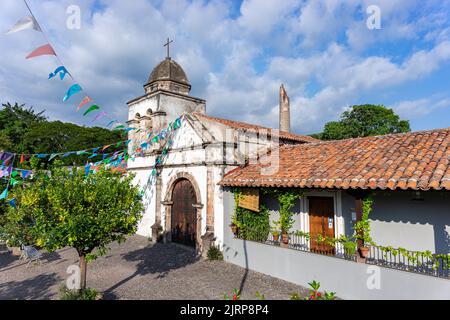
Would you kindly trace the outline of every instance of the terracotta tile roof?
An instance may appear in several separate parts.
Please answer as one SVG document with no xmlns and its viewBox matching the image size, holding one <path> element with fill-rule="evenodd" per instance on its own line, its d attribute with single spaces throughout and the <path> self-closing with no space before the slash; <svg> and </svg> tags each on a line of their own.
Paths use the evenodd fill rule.
<svg viewBox="0 0 450 320">
<path fill-rule="evenodd" d="M 234 129 L 251 130 L 271 130 L 268 132 L 272 132 L 273 129 L 257 125 L 247 123 L 208 116 L 200 113 L 194 112 L 196 113 L 192 113 L 197 117 L 216 122 L 223 124 L 230 127 Z M 302 143 L 311 142 L 316 142 L 321 141 L 312 137 L 308 136 L 293 134 L 288 132 L 280 131 L 273 131 L 274 132 L 278 132 L 278 137 L 282 140 L 286 140 L 296 142 L 304 142 Z"/>
<path fill-rule="evenodd" d="M 250 165 L 244 168 L 238 168 L 225 175 L 220 184 L 225 186 L 286 187 L 316 188 L 359 189 L 377 189 L 450 190 L 450 128 L 427 131 L 334 141 L 296 145 L 284 145 L 280 147 L 280 167 L 277 173 L 270 175 L 261 175 L 261 165 Z"/>
</svg>

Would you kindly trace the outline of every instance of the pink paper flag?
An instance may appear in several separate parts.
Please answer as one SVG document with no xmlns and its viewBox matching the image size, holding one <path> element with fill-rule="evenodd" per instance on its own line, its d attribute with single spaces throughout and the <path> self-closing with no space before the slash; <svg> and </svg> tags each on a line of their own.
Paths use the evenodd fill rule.
<svg viewBox="0 0 450 320">
<path fill-rule="evenodd" d="M 107 115 L 107 113 L 103 111 L 101 113 L 96 116 L 92 122 L 94 122 Z"/>
<path fill-rule="evenodd" d="M 94 101 L 88 96 L 86 96 L 81 102 L 77 109 L 78 112 L 82 107 L 88 103 Z"/>
<path fill-rule="evenodd" d="M 49 43 L 45 45 L 40 47 L 35 50 L 26 57 L 26 59 L 28 59 L 44 55 L 52 55 L 56 56 L 56 54 L 54 50 Z"/>
</svg>

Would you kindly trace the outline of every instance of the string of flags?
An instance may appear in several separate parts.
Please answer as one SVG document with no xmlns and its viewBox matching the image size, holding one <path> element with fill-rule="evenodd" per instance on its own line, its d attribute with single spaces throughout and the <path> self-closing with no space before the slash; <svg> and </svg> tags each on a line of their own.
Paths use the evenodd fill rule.
<svg viewBox="0 0 450 320">
<path fill-rule="evenodd" d="M 85 117 L 95 112 L 96 113 L 92 121 L 93 123 L 103 118 L 108 118 L 112 120 L 109 126 L 113 130 L 122 130 L 129 127 L 117 120 L 105 110 L 99 103 L 95 103 L 95 101 L 75 79 L 60 59 L 55 50 L 33 12 L 27 2 L 27 0 L 23 0 L 30 14 L 21 19 L 10 29 L 5 34 L 10 34 L 31 29 L 40 33 L 43 37 L 46 43 L 34 50 L 26 56 L 26 59 L 30 59 L 45 56 L 55 56 L 58 61 L 58 65 L 53 72 L 49 74 L 48 78 L 49 80 L 59 76 L 60 80 L 64 80 L 67 79 L 72 82 L 65 95 L 62 99 L 63 103 L 67 103 L 73 99 L 75 95 L 82 95 L 82 100 L 78 104 L 76 111 L 79 111 L 86 108 L 82 115 Z"/>
<path fill-rule="evenodd" d="M 83 156 L 89 155 L 88 159 L 93 159 L 101 156 L 102 159 L 94 163 L 87 163 L 84 168 L 86 176 L 96 172 L 102 164 L 107 168 L 118 168 L 130 159 L 134 161 L 136 156 L 143 156 L 145 151 L 156 143 L 165 142 L 162 152 L 156 159 L 152 171 L 151 177 L 155 177 L 157 172 L 157 168 L 168 154 L 168 152 L 173 143 L 172 139 L 174 134 L 181 126 L 182 120 L 185 115 L 182 115 L 157 134 L 150 133 L 144 141 L 139 143 L 128 153 L 128 145 L 132 140 L 123 141 L 113 144 L 77 151 L 62 152 L 49 154 L 20 154 L 9 152 L 0 152 L 0 179 L 7 180 L 7 187 L 0 195 L 0 200 L 6 200 L 9 194 L 9 189 L 21 183 L 21 180 L 26 180 L 33 174 L 33 170 L 22 169 L 14 167 L 15 160 L 20 156 L 19 164 L 22 164 L 34 156 L 40 159 L 51 161 L 57 157 L 65 158 L 72 155 Z M 122 151 L 116 151 L 112 153 L 105 153 L 109 148 L 113 147 L 117 148 L 123 146 L 126 148 Z M 8 203 L 15 208 L 15 199 L 8 200 Z"/>
<path fill-rule="evenodd" d="M 65 95 L 61 100 L 65 103 L 73 100 L 75 96 L 80 95 L 84 98 L 77 105 L 76 111 L 83 111 L 83 117 L 94 114 L 93 122 L 97 121 L 105 117 L 111 119 L 106 127 L 115 130 L 122 130 L 125 134 L 135 129 L 136 133 L 142 132 L 147 133 L 146 138 L 128 153 L 128 146 L 131 140 L 122 141 L 115 144 L 118 149 L 122 144 L 125 148 L 124 152 L 105 153 L 104 151 L 113 146 L 114 144 L 96 148 L 76 151 L 35 154 L 19 154 L 8 152 L 0 152 L 0 178 L 7 180 L 8 182 L 6 189 L 0 194 L 0 200 L 6 200 L 10 205 L 15 206 L 15 199 L 7 200 L 8 194 L 10 186 L 13 187 L 19 183 L 19 178 L 26 179 L 32 175 L 32 171 L 13 167 L 17 157 L 21 165 L 32 157 L 50 161 L 58 157 L 64 158 L 73 155 L 84 156 L 89 155 L 88 159 L 94 159 L 101 156 L 101 160 L 94 163 L 90 163 L 85 166 L 85 173 L 89 174 L 96 171 L 99 165 L 104 165 L 108 167 L 120 166 L 130 158 L 134 160 L 136 155 L 143 155 L 144 151 L 156 143 L 165 142 L 162 154 L 156 159 L 152 173 L 152 177 L 156 175 L 156 167 L 161 164 L 162 160 L 167 154 L 172 142 L 173 133 L 181 126 L 181 120 L 184 115 L 177 119 L 166 128 L 157 134 L 155 134 L 151 131 L 129 127 L 114 118 L 89 95 L 73 76 L 62 62 L 48 39 L 26 0 L 23 0 L 30 14 L 17 22 L 12 28 L 7 31 L 7 35 L 22 31 L 31 29 L 41 33 L 46 43 L 37 48 L 27 55 L 25 59 L 31 59 L 43 56 L 55 56 L 59 64 L 48 76 L 48 80 L 54 79 L 59 77 L 60 81 L 67 80 L 72 82 Z"/>
</svg>

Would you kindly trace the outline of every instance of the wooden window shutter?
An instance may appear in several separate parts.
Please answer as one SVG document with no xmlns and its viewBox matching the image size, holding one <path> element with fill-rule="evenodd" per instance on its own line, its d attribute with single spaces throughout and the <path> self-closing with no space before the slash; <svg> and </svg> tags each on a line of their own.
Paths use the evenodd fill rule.
<svg viewBox="0 0 450 320">
<path fill-rule="evenodd" d="M 259 189 L 253 188 L 247 188 L 242 190 L 242 195 L 239 201 L 239 206 L 246 209 L 257 212 L 260 212 L 259 201 Z"/>
</svg>

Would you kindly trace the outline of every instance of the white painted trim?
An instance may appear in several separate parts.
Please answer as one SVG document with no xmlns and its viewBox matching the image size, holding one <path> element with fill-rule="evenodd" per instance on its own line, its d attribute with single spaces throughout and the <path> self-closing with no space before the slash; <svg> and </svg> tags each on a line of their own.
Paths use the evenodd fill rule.
<svg viewBox="0 0 450 320">
<path fill-rule="evenodd" d="M 301 211 L 305 216 L 304 222 L 301 218 L 301 224 L 306 223 L 300 228 L 305 232 L 309 233 L 310 229 L 309 216 L 310 216 L 309 209 L 309 204 L 308 197 L 332 197 L 334 206 L 333 210 L 334 212 L 334 233 L 335 238 L 339 238 L 341 235 L 345 235 L 345 225 L 343 217 L 342 206 L 342 191 L 317 191 L 305 192 L 303 199 L 303 207 Z M 336 245 L 336 252 L 338 253 L 339 249 Z"/>
</svg>

